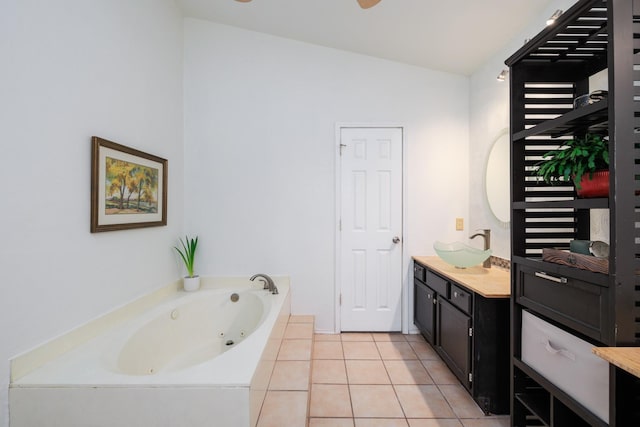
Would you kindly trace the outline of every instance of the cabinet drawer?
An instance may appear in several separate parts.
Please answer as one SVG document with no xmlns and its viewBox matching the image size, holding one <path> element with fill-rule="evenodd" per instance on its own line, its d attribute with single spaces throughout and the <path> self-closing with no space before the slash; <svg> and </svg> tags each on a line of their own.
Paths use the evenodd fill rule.
<svg viewBox="0 0 640 427">
<path fill-rule="evenodd" d="M 420 280 L 421 282 L 425 282 L 425 277 L 426 269 L 418 263 L 414 262 L 414 278 Z"/>
<path fill-rule="evenodd" d="M 592 353 L 593 345 L 535 316 L 527 311 L 522 311 L 522 332 L 521 355 L 522 361 L 531 367 L 607 423 L 609 419 L 609 364 Z"/>
<path fill-rule="evenodd" d="M 464 289 L 459 287 L 454 284 L 451 284 L 450 296 L 450 300 L 455 306 L 459 308 L 463 311 L 467 313 L 471 313 L 471 308 L 472 294 Z"/>
<path fill-rule="evenodd" d="M 426 276 L 426 284 L 434 290 L 439 294 L 447 298 L 449 297 L 448 290 L 448 285 L 449 285 L 448 281 L 434 273 L 428 270 L 427 269 Z"/>
<path fill-rule="evenodd" d="M 596 285 L 568 277 L 563 277 L 528 267 L 518 266 L 516 289 L 516 296 L 517 302 L 599 341 L 607 341 L 603 333 L 606 326 L 607 312 L 607 298 L 606 289 Z"/>
</svg>

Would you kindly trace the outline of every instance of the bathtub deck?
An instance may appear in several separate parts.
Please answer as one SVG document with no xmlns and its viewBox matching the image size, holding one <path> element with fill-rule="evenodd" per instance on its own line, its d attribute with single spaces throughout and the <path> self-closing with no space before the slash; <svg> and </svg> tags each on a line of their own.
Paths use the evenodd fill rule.
<svg viewBox="0 0 640 427">
<path fill-rule="evenodd" d="M 397 333 L 347 333 L 331 335 L 319 334 L 313 336 L 313 316 L 291 316 L 276 363 L 257 427 L 410 427 L 442 426 L 461 427 L 509 427 L 509 416 L 485 416 L 477 405 L 433 349 L 420 335 L 404 335 Z"/>
</svg>

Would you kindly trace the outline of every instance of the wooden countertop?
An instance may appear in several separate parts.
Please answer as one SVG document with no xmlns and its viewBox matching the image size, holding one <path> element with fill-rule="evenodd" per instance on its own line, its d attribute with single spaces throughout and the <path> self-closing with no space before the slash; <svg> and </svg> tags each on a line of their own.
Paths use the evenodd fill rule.
<svg viewBox="0 0 640 427">
<path fill-rule="evenodd" d="M 598 356 L 612 364 L 624 370 L 637 377 L 640 377 L 640 347 L 596 347 L 591 351 Z"/>
<path fill-rule="evenodd" d="M 480 265 L 463 269 L 457 268 L 445 262 L 437 256 L 414 256 L 413 259 L 432 270 L 444 276 L 487 298 L 510 298 L 510 282 L 511 278 L 510 271 L 493 266 L 489 270 L 480 266 Z"/>
</svg>

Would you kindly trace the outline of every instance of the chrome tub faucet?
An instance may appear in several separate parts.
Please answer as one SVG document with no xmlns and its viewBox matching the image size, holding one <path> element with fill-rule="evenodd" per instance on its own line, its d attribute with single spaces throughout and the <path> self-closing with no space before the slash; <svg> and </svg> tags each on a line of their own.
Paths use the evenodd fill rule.
<svg viewBox="0 0 640 427">
<path fill-rule="evenodd" d="M 253 275 L 250 279 L 250 281 L 254 281 L 257 277 L 264 284 L 263 289 L 267 289 L 274 295 L 279 293 L 277 288 L 272 278 L 265 274 L 260 273 Z"/>
</svg>

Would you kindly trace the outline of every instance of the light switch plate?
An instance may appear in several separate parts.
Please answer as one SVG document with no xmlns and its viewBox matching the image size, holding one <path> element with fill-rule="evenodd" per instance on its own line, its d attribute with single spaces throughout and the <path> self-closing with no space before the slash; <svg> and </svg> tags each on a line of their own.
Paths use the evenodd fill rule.
<svg viewBox="0 0 640 427">
<path fill-rule="evenodd" d="M 464 228 L 464 223 L 463 218 L 456 218 L 456 231 L 462 231 Z"/>
</svg>

